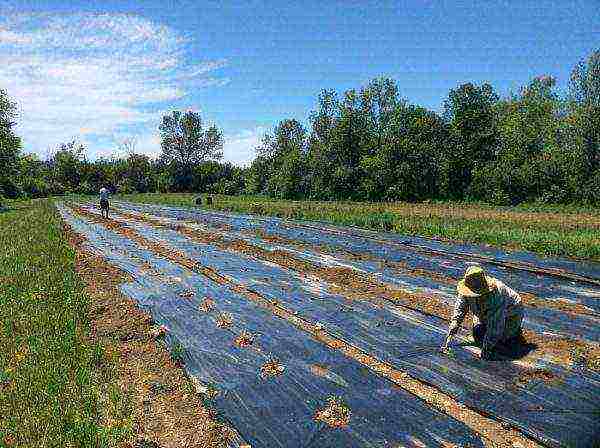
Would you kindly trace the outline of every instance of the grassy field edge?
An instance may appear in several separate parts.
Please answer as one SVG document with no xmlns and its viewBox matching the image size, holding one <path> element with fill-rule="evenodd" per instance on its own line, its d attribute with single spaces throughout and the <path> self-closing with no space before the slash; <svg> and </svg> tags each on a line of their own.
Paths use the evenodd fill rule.
<svg viewBox="0 0 600 448">
<path fill-rule="evenodd" d="M 0 213 L 0 447 L 117 447 L 151 446 L 156 441 L 164 448 L 176 447 L 190 443 L 194 446 L 223 447 L 232 439 L 240 440 L 233 429 L 224 424 L 196 392 L 193 383 L 162 340 L 155 340 L 151 333 L 154 323 L 149 315 L 138 308 L 134 300 L 121 294 L 120 285 L 131 278 L 84 247 L 85 239 L 71 230 L 62 220 L 51 200 L 13 202 L 7 211 Z"/>
<path fill-rule="evenodd" d="M 97 366 L 104 363 L 104 348 L 90 340 L 89 296 L 84 293 L 85 285 L 75 271 L 75 252 L 65 237 L 61 220 L 52 202 L 48 200 L 37 200 L 11 204 L 10 210 L 0 214 L 0 277 L 0 320 L 2 327 L 0 338 L 0 445 L 5 447 L 22 446 L 112 446 L 125 438 L 132 431 L 126 417 L 109 427 L 103 424 L 104 413 L 100 406 L 100 383 L 108 379 L 98 377 Z M 115 388 L 110 400 L 119 407 L 122 398 Z"/>
</svg>

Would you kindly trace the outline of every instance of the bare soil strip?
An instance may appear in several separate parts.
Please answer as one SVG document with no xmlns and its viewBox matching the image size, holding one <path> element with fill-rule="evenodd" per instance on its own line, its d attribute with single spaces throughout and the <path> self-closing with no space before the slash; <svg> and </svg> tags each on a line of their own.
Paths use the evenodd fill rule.
<svg viewBox="0 0 600 448">
<path fill-rule="evenodd" d="M 488 414 L 484 415 L 479 411 L 458 402 L 432 385 L 411 377 L 407 372 L 399 370 L 339 338 L 332 336 L 317 323 L 310 322 L 288 310 L 276 301 L 267 299 L 248 288 L 232 281 L 218 273 L 186 257 L 174 248 L 148 240 L 132 229 L 111 219 L 106 220 L 91 212 L 76 206 L 75 211 L 89 220 L 104 226 L 134 241 L 143 247 L 168 260 L 201 274 L 218 283 L 228 285 L 235 291 L 266 309 L 270 310 L 273 314 L 286 320 L 318 341 L 361 363 L 377 374 L 387 378 L 398 386 L 426 402 L 441 412 L 463 423 L 476 432 L 482 435 L 487 446 L 496 447 L 529 447 L 540 446 L 537 442 L 529 438 L 510 426 L 495 420 L 494 416 Z"/>
<path fill-rule="evenodd" d="M 166 348 L 157 342 L 150 334 L 152 327 L 151 317 L 139 309 L 133 300 L 123 295 L 119 289 L 119 284 L 131 279 L 127 274 L 109 264 L 101 257 L 87 250 L 84 246 L 85 239 L 65 225 L 65 233 L 70 243 L 76 250 L 76 271 L 86 284 L 86 292 L 91 298 L 92 327 L 91 338 L 105 347 L 105 355 L 111 362 L 97 366 L 99 370 L 108 374 L 105 369 L 115 369 L 111 374 L 116 378 L 121 390 L 131 400 L 133 428 L 135 443 L 124 443 L 121 448 L 130 448 L 144 446 L 159 446 L 163 448 L 195 447 L 218 448 L 229 446 L 239 446 L 244 443 L 234 429 L 217 420 L 214 412 L 205 407 L 182 368 L 172 360 Z M 106 425 L 110 426 L 111 422 L 107 420 Z"/>
<path fill-rule="evenodd" d="M 299 259 L 288 252 L 266 250 L 242 240 L 227 240 L 217 233 L 200 231 L 181 224 L 170 226 L 157 219 L 119 211 L 119 215 L 139 222 L 143 222 L 156 227 L 174 230 L 191 239 L 204 244 L 212 244 L 222 249 L 236 252 L 274 263 L 297 272 L 301 275 L 313 275 L 329 283 L 332 291 L 353 300 L 367 301 L 376 306 L 382 306 L 382 299 L 406 308 L 449 321 L 453 310 L 448 304 L 435 297 L 395 289 L 374 279 L 369 276 L 346 267 L 326 268 L 317 266 L 307 261 Z M 540 335 L 530 330 L 524 330 L 526 339 L 537 346 L 536 350 L 529 355 L 529 359 L 549 358 L 558 364 L 569 367 L 575 362 L 583 362 L 595 370 L 600 370 L 600 345 L 565 337 L 549 335 Z M 521 294 L 524 303 L 529 306 L 537 306 L 558 309 L 567 313 L 580 314 L 570 307 L 568 311 L 560 307 L 547 306 L 551 302 L 540 299 L 530 294 Z M 471 327 L 471 321 L 466 318 L 462 326 L 467 329 Z M 287 239 L 288 244 L 293 242 Z"/>
</svg>

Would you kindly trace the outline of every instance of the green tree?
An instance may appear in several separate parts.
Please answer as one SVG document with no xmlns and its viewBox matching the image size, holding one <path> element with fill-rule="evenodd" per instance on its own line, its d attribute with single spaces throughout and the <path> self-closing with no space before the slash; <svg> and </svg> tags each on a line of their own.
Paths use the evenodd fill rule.
<svg viewBox="0 0 600 448">
<path fill-rule="evenodd" d="M 390 119 L 386 139 L 379 151 L 361 159 L 361 166 L 365 174 L 361 184 L 366 200 L 400 200 L 413 201 L 436 197 L 439 191 L 439 164 L 440 156 L 446 136 L 446 128 L 441 118 L 434 113 L 421 107 L 398 104 Z"/>
<path fill-rule="evenodd" d="M 339 103 L 336 92 L 332 90 L 322 90 L 318 97 L 317 110 L 312 112 L 309 117 L 311 132 L 308 138 L 308 145 L 306 157 L 307 171 L 308 196 L 314 199 L 330 199 L 334 197 L 334 189 L 331 182 L 331 177 L 335 168 L 335 130 L 338 120 Z"/>
<path fill-rule="evenodd" d="M 214 125 L 205 129 L 200 113 L 190 111 L 183 113 L 179 111 L 174 111 L 169 115 L 165 115 L 159 127 L 161 140 L 161 160 L 170 167 L 176 190 L 189 190 L 193 181 L 193 167 L 206 160 L 220 160 L 223 155 L 223 136 L 220 130 Z"/>
<path fill-rule="evenodd" d="M 51 192 L 49 181 L 50 177 L 50 173 L 45 163 L 41 161 L 37 155 L 33 154 L 28 154 L 20 157 L 18 171 L 18 183 L 23 193 L 30 198 L 39 198 L 48 196 Z"/>
<path fill-rule="evenodd" d="M 18 172 L 20 151 L 21 151 L 21 141 L 14 131 L 15 120 L 17 113 L 16 104 L 12 102 L 4 90 L 0 90 L 0 196 L 5 196 L 13 198 L 17 197 L 20 193 L 16 180 Z"/>
<path fill-rule="evenodd" d="M 518 94 L 498 103 L 496 108 L 498 117 L 497 126 L 498 151 L 494 160 L 475 166 L 473 173 L 473 181 L 469 190 L 472 197 L 485 200 L 501 205 L 515 204 L 528 199 L 539 199 L 551 188 L 556 197 L 565 200 L 570 194 L 568 190 L 568 177 L 560 162 L 561 154 L 560 128 L 562 103 L 554 90 L 556 83 L 555 79 L 549 76 L 541 76 L 536 78 Z"/>
<path fill-rule="evenodd" d="M 273 134 L 267 134 L 263 137 L 262 144 L 256 148 L 257 154 L 264 160 L 268 160 L 268 175 L 265 185 L 265 189 L 268 194 L 278 198 L 295 199 L 304 197 L 306 190 L 304 181 L 306 168 L 305 158 L 307 134 L 303 126 L 296 120 L 282 120 L 274 129 Z"/>
<path fill-rule="evenodd" d="M 49 162 L 52 171 L 51 175 L 58 191 L 54 194 L 60 194 L 78 192 L 80 185 L 85 178 L 84 174 L 85 170 L 85 154 L 86 150 L 83 145 L 74 140 L 67 143 L 63 143 L 59 145 Z"/>
<path fill-rule="evenodd" d="M 579 189 L 578 195 L 579 199 L 587 202 L 600 203 L 600 150 L 600 50 L 596 50 L 588 57 L 587 61 L 581 62 L 573 69 L 570 82 L 569 111 L 568 119 L 569 141 L 570 148 L 580 156 L 581 161 Z"/>
<path fill-rule="evenodd" d="M 444 162 L 442 168 L 442 189 L 446 197 L 457 199 L 465 197 L 472 179 L 472 173 L 475 166 L 484 164 L 494 159 L 497 151 L 497 136 L 495 107 L 499 98 L 490 84 L 485 84 L 478 86 L 471 83 L 466 83 L 450 91 L 448 99 L 444 102 L 444 117 L 449 124 L 450 136 Z"/>
</svg>

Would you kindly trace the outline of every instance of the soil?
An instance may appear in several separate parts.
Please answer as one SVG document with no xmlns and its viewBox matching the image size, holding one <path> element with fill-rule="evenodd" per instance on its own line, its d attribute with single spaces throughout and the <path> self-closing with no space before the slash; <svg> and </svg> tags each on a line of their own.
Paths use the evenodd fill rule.
<svg viewBox="0 0 600 448">
<path fill-rule="evenodd" d="M 65 234 L 76 252 L 76 271 L 85 283 L 85 289 L 91 300 L 91 329 L 90 340 L 103 346 L 107 357 L 98 368 L 101 375 L 110 375 L 106 380 L 117 384 L 121 391 L 133 400 L 133 440 L 123 444 L 121 448 L 139 446 L 174 447 L 226 447 L 229 440 L 240 442 L 234 430 L 218 420 L 213 412 L 203 405 L 201 397 L 193 392 L 190 381 L 182 368 L 176 366 L 166 348 L 149 335 L 153 323 L 150 315 L 138 309 L 134 301 L 120 293 L 119 285 L 131 279 L 128 275 L 108 263 L 102 258 L 86 250 L 83 244 L 85 239 L 65 225 Z M 110 425 L 110 419 L 105 419 L 104 424 Z"/>
</svg>

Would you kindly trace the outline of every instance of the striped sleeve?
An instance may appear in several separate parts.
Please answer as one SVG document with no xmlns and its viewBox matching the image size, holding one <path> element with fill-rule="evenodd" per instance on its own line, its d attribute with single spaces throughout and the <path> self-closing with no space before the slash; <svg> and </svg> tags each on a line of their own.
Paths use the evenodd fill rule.
<svg viewBox="0 0 600 448">
<path fill-rule="evenodd" d="M 455 326 L 460 326 L 463 321 L 468 309 L 468 304 L 467 299 L 459 295 L 457 300 L 455 304 L 452 316 L 451 321 Z"/>
</svg>

